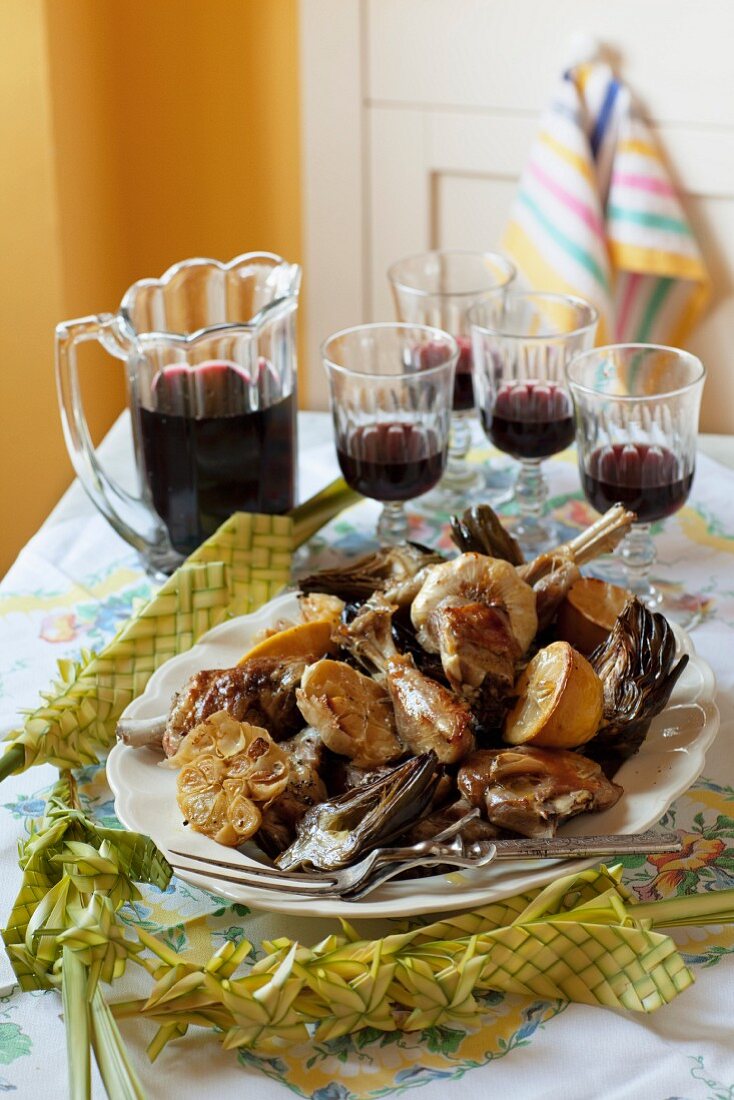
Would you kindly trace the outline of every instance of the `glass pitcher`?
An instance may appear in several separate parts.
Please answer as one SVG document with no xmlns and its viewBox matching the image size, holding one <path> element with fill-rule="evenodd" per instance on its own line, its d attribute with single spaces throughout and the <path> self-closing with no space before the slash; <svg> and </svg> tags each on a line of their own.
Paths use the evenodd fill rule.
<svg viewBox="0 0 734 1100">
<path fill-rule="evenodd" d="M 227 263 L 197 257 L 174 265 L 159 279 L 138 280 L 125 294 L 118 312 L 64 322 L 56 328 L 56 372 L 64 435 L 74 469 L 86 492 L 117 532 L 139 551 L 151 572 L 170 572 L 234 511 L 281 513 L 294 507 L 296 495 L 296 353 L 295 324 L 301 269 L 270 253 L 247 253 Z M 133 496 L 106 475 L 93 448 L 82 405 L 76 358 L 77 344 L 97 339 L 108 352 L 126 363 L 127 393 L 132 423 L 138 494 Z"/>
</svg>

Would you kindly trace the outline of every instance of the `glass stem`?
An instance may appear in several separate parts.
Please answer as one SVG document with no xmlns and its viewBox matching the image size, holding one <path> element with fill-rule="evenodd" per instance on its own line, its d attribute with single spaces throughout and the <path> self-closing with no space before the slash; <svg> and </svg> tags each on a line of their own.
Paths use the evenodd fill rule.
<svg viewBox="0 0 734 1100">
<path fill-rule="evenodd" d="M 449 465 L 456 465 L 464 462 L 471 445 L 471 432 L 467 419 L 462 416 L 453 415 L 451 421 L 449 444 Z"/>
<path fill-rule="evenodd" d="M 547 480 L 543 472 L 540 459 L 523 459 L 521 463 L 515 486 L 514 493 L 521 521 L 538 521 L 546 514 L 549 493 Z"/>
<path fill-rule="evenodd" d="M 452 415 L 448 451 L 448 459 L 442 483 L 450 490 L 458 492 L 471 488 L 477 477 L 477 472 L 467 464 L 466 457 L 471 445 L 472 439 L 471 430 L 467 417 L 460 415 Z"/>
<path fill-rule="evenodd" d="M 384 504 L 377 525 L 377 532 L 380 542 L 385 545 L 392 545 L 404 541 L 408 534 L 408 522 L 406 513 L 402 502 L 389 502 Z"/>
<path fill-rule="evenodd" d="M 634 524 L 626 536 L 619 551 L 627 573 L 627 582 L 629 589 L 650 607 L 659 601 L 659 597 L 649 580 L 649 573 L 656 560 L 656 552 L 650 532 L 650 524 Z"/>
</svg>

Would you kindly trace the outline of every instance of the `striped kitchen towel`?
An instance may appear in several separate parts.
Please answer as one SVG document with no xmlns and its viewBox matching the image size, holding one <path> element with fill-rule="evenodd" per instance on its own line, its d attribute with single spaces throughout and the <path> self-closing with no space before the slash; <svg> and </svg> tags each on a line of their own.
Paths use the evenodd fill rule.
<svg viewBox="0 0 734 1100">
<path fill-rule="evenodd" d="M 520 183 L 503 244 L 524 282 L 537 289 L 574 293 L 592 302 L 600 312 L 597 343 L 631 341 L 683 345 L 706 303 L 710 290 L 710 278 L 652 132 L 636 111 L 629 89 L 601 61 L 581 64 L 566 73 L 557 96 L 544 120 Z"/>
</svg>

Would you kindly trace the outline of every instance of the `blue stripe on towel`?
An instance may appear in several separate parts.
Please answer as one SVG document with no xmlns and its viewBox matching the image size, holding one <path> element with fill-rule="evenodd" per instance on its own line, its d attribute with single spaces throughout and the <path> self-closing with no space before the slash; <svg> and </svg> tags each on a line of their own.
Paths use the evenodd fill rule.
<svg viewBox="0 0 734 1100">
<path fill-rule="evenodd" d="M 607 127 L 610 120 L 616 98 L 620 85 L 618 81 L 612 79 L 609 83 L 603 103 L 590 137 L 590 146 L 593 157 L 596 159 L 598 150 L 602 142 Z"/>
</svg>

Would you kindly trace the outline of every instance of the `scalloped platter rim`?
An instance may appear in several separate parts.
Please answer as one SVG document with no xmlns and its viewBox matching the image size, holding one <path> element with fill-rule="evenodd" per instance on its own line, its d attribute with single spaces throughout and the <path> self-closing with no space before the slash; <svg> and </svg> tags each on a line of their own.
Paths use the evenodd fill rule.
<svg viewBox="0 0 734 1100">
<path fill-rule="evenodd" d="M 624 764 L 615 778 L 625 789 L 619 803 L 604 813 L 582 815 L 567 823 L 561 831 L 570 835 L 641 832 L 656 825 L 676 798 L 687 790 L 703 771 L 705 754 L 719 730 L 719 712 L 715 702 L 715 678 L 710 665 L 697 654 L 687 634 L 674 626 L 679 651 L 690 658 L 665 711 L 655 719 L 639 753 Z M 223 882 L 201 873 L 178 872 L 180 877 L 227 900 L 265 910 L 302 915 L 357 918 L 392 917 L 474 908 L 547 884 L 560 874 L 593 866 L 597 859 L 569 861 L 505 862 L 474 871 L 389 882 L 358 902 L 306 898 Z M 149 749 L 133 749 L 118 742 L 107 759 L 107 777 L 115 797 L 115 814 L 126 828 L 150 835 L 164 853 L 174 849 L 252 864 L 250 859 L 184 827 L 175 797 L 176 773 L 159 767 L 160 755 Z M 191 649 L 166 661 L 151 677 L 143 693 L 126 707 L 124 717 L 141 719 L 167 712 L 172 697 L 190 675 L 202 669 L 233 666 L 250 646 L 256 634 L 280 620 L 295 619 L 298 606 L 296 593 L 287 593 L 274 599 L 253 613 L 226 621 L 206 633 Z"/>
</svg>

